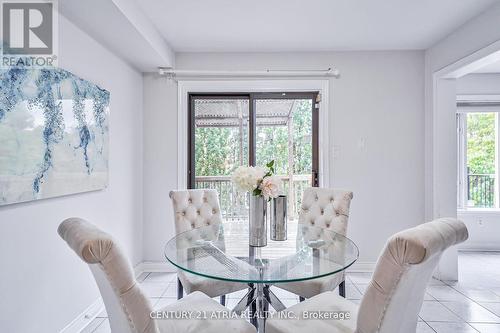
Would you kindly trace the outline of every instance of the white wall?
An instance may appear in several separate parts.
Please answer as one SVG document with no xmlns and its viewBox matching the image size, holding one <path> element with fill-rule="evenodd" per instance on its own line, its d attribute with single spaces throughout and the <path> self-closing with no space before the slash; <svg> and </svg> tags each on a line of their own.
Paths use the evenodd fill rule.
<svg viewBox="0 0 500 333">
<path fill-rule="evenodd" d="M 144 261 L 166 262 L 163 253 L 164 245 L 174 234 L 173 215 L 169 195 L 169 191 L 177 188 L 177 83 L 155 74 L 144 74 L 144 81 L 144 206 Z"/>
<path fill-rule="evenodd" d="M 500 73 L 486 73 L 482 74 L 470 74 L 457 79 L 456 92 L 457 95 L 492 95 L 500 95 Z"/>
<path fill-rule="evenodd" d="M 487 47 L 500 39 L 500 2 L 471 20 L 429 49 L 425 53 L 425 191 L 425 206 L 426 220 L 444 216 L 454 216 L 456 211 L 456 140 L 454 118 L 455 108 L 456 84 L 455 80 L 437 80 L 435 86 L 434 76 L 445 67 L 449 66 L 483 48 Z M 439 277 L 446 279 L 456 279 L 458 275 L 458 258 L 456 249 L 451 249 L 444 254 L 439 266 Z"/>
<path fill-rule="evenodd" d="M 424 57 L 421 51 L 389 52 L 332 52 L 276 54 L 272 53 L 243 54 L 177 53 L 175 66 L 179 69 L 221 69 L 254 70 L 272 68 L 300 69 L 305 68 L 326 68 L 334 65 L 341 73 L 340 79 L 331 79 L 330 104 L 330 124 L 332 143 L 336 153 L 327 152 L 331 159 L 333 186 L 354 190 L 354 197 L 350 219 L 349 234 L 360 247 L 360 262 L 374 262 L 388 237 L 396 231 L 422 223 L 424 219 L 424 119 L 423 115 L 424 105 Z M 176 83 L 147 74 L 144 79 L 145 99 L 144 121 L 147 129 L 145 133 L 145 165 L 144 192 L 145 196 L 144 245 L 145 260 L 164 261 L 163 246 L 173 234 L 173 218 L 167 191 L 176 187 L 177 167 L 177 114 Z M 366 139 L 366 149 L 360 149 L 357 145 L 361 137 Z"/>
<path fill-rule="evenodd" d="M 111 92 L 110 123 L 109 188 L 101 191 L 0 207 L 0 252 L 2 267 L 0 278 L 0 318 L 2 332 L 30 333 L 37 332 L 56 332 L 63 328 L 99 297 L 98 290 L 87 266 L 74 254 L 57 234 L 57 226 L 64 218 L 75 216 L 83 217 L 105 229 L 117 238 L 134 264 L 142 261 L 142 75 L 123 62 L 61 16 L 59 23 L 60 66 L 85 79 L 92 81 Z"/>
<path fill-rule="evenodd" d="M 458 248 L 466 250 L 482 251 L 485 250 L 493 250 L 497 251 L 500 250 L 500 212 L 496 211 L 459 211 L 457 214 L 458 218 L 466 224 L 469 232 L 469 239 Z"/>
</svg>

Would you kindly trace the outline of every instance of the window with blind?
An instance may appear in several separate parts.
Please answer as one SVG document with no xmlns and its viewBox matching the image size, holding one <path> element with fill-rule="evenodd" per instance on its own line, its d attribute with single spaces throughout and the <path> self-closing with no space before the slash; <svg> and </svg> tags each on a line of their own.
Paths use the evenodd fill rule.
<svg viewBox="0 0 500 333">
<path fill-rule="evenodd" d="M 462 100 L 458 100 L 457 105 L 457 131 L 458 153 L 458 196 L 457 201 L 459 209 L 466 209 L 475 208 L 486 209 L 499 208 L 499 145 L 499 127 L 500 98 L 496 100 L 489 99 L 485 100 L 477 96 Z"/>
</svg>

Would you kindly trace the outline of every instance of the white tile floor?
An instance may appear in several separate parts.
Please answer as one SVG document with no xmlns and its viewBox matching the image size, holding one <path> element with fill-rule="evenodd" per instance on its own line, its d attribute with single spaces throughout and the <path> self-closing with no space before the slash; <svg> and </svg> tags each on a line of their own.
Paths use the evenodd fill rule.
<svg viewBox="0 0 500 333">
<path fill-rule="evenodd" d="M 467 333 L 471 332 L 492 333 L 500 333 L 500 252 L 462 252 L 459 256 L 459 282 L 453 282 L 432 280 L 428 288 L 420 314 L 417 333 Z M 168 304 L 176 301 L 176 274 L 158 273 L 143 273 L 138 280 L 150 298 L 155 309 L 161 308 Z M 358 304 L 371 277 L 371 273 L 347 273 L 346 295 L 349 298 Z M 104 310 L 83 332 L 106 333 L 111 333 L 106 313 Z M 274 288 L 276 294 L 286 306 L 290 306 L 298 302 L 296 296 L 288 292 Z M 242 291 L 228 295 L 227 306 L 232 308 L 245 292 Z"/>
</svg>

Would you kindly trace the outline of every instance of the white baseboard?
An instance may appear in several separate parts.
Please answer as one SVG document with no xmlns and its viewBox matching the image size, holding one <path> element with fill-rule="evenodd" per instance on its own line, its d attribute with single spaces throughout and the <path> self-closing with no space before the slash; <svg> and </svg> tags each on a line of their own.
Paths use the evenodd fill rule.
<svg viewBox="0 0 500 333">
<path fill-rule="evenodd" d="M 100 297 L 79 315 L 69 324 L 58 333 L 79 333 L 94 320 L 97 316 L 104 308 L 104 304 L 101 297 Z M 134 272 L 136 277 L 137 277 L 144 272 L 156 272 L 158 271 L 163 272 L 163 270 L 159 270 L 161 265 L 160 262 L 150 265 L 146 262 L 141 262 L 134 267 Z M 150 269 L 157 269 L 155 270 L 148 270 Z"/>
<path fill-rule="evenodd" d="M 366 272 L 373 272 L 375 268 L 376 264 L 375 262 L 355 262 L 352 266 L 347 269 L 347 272 L 363 273 Z"/>
<path fill-rule="evenodd" d="M 145 272 L 171 272 L 173 273 L 177 271 L 175 267 L 169 263 L 168 262 L 156 261 L 145 261 L 140 263 L 135 266 L 134 270 L 136 277 Z"/>
<path fill-rule="evenodd" d="M 100 297 L 79 315 L 69 324 L 60 331 L 60 333 L 78 333 L 82 331 L 85 327 L 91 323 L 104 308 L 104 304 L 101 297 Z"/>
</svg>

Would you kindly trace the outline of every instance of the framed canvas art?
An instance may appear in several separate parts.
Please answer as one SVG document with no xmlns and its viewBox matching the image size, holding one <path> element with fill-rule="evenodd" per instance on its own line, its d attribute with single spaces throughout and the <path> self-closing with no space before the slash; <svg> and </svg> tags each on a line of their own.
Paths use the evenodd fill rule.
<svg viewBox="0 0 500 333">
<path fill-rule="evenodd" d="M 11 68 L 0 71 L 0 205 L 4 205 L 89 191 L 104 189 L 108 183 L 108 146 L 109 107 L 110 93 L 94 84 L 62 69 L 35 69 Z"/>
</svg>

